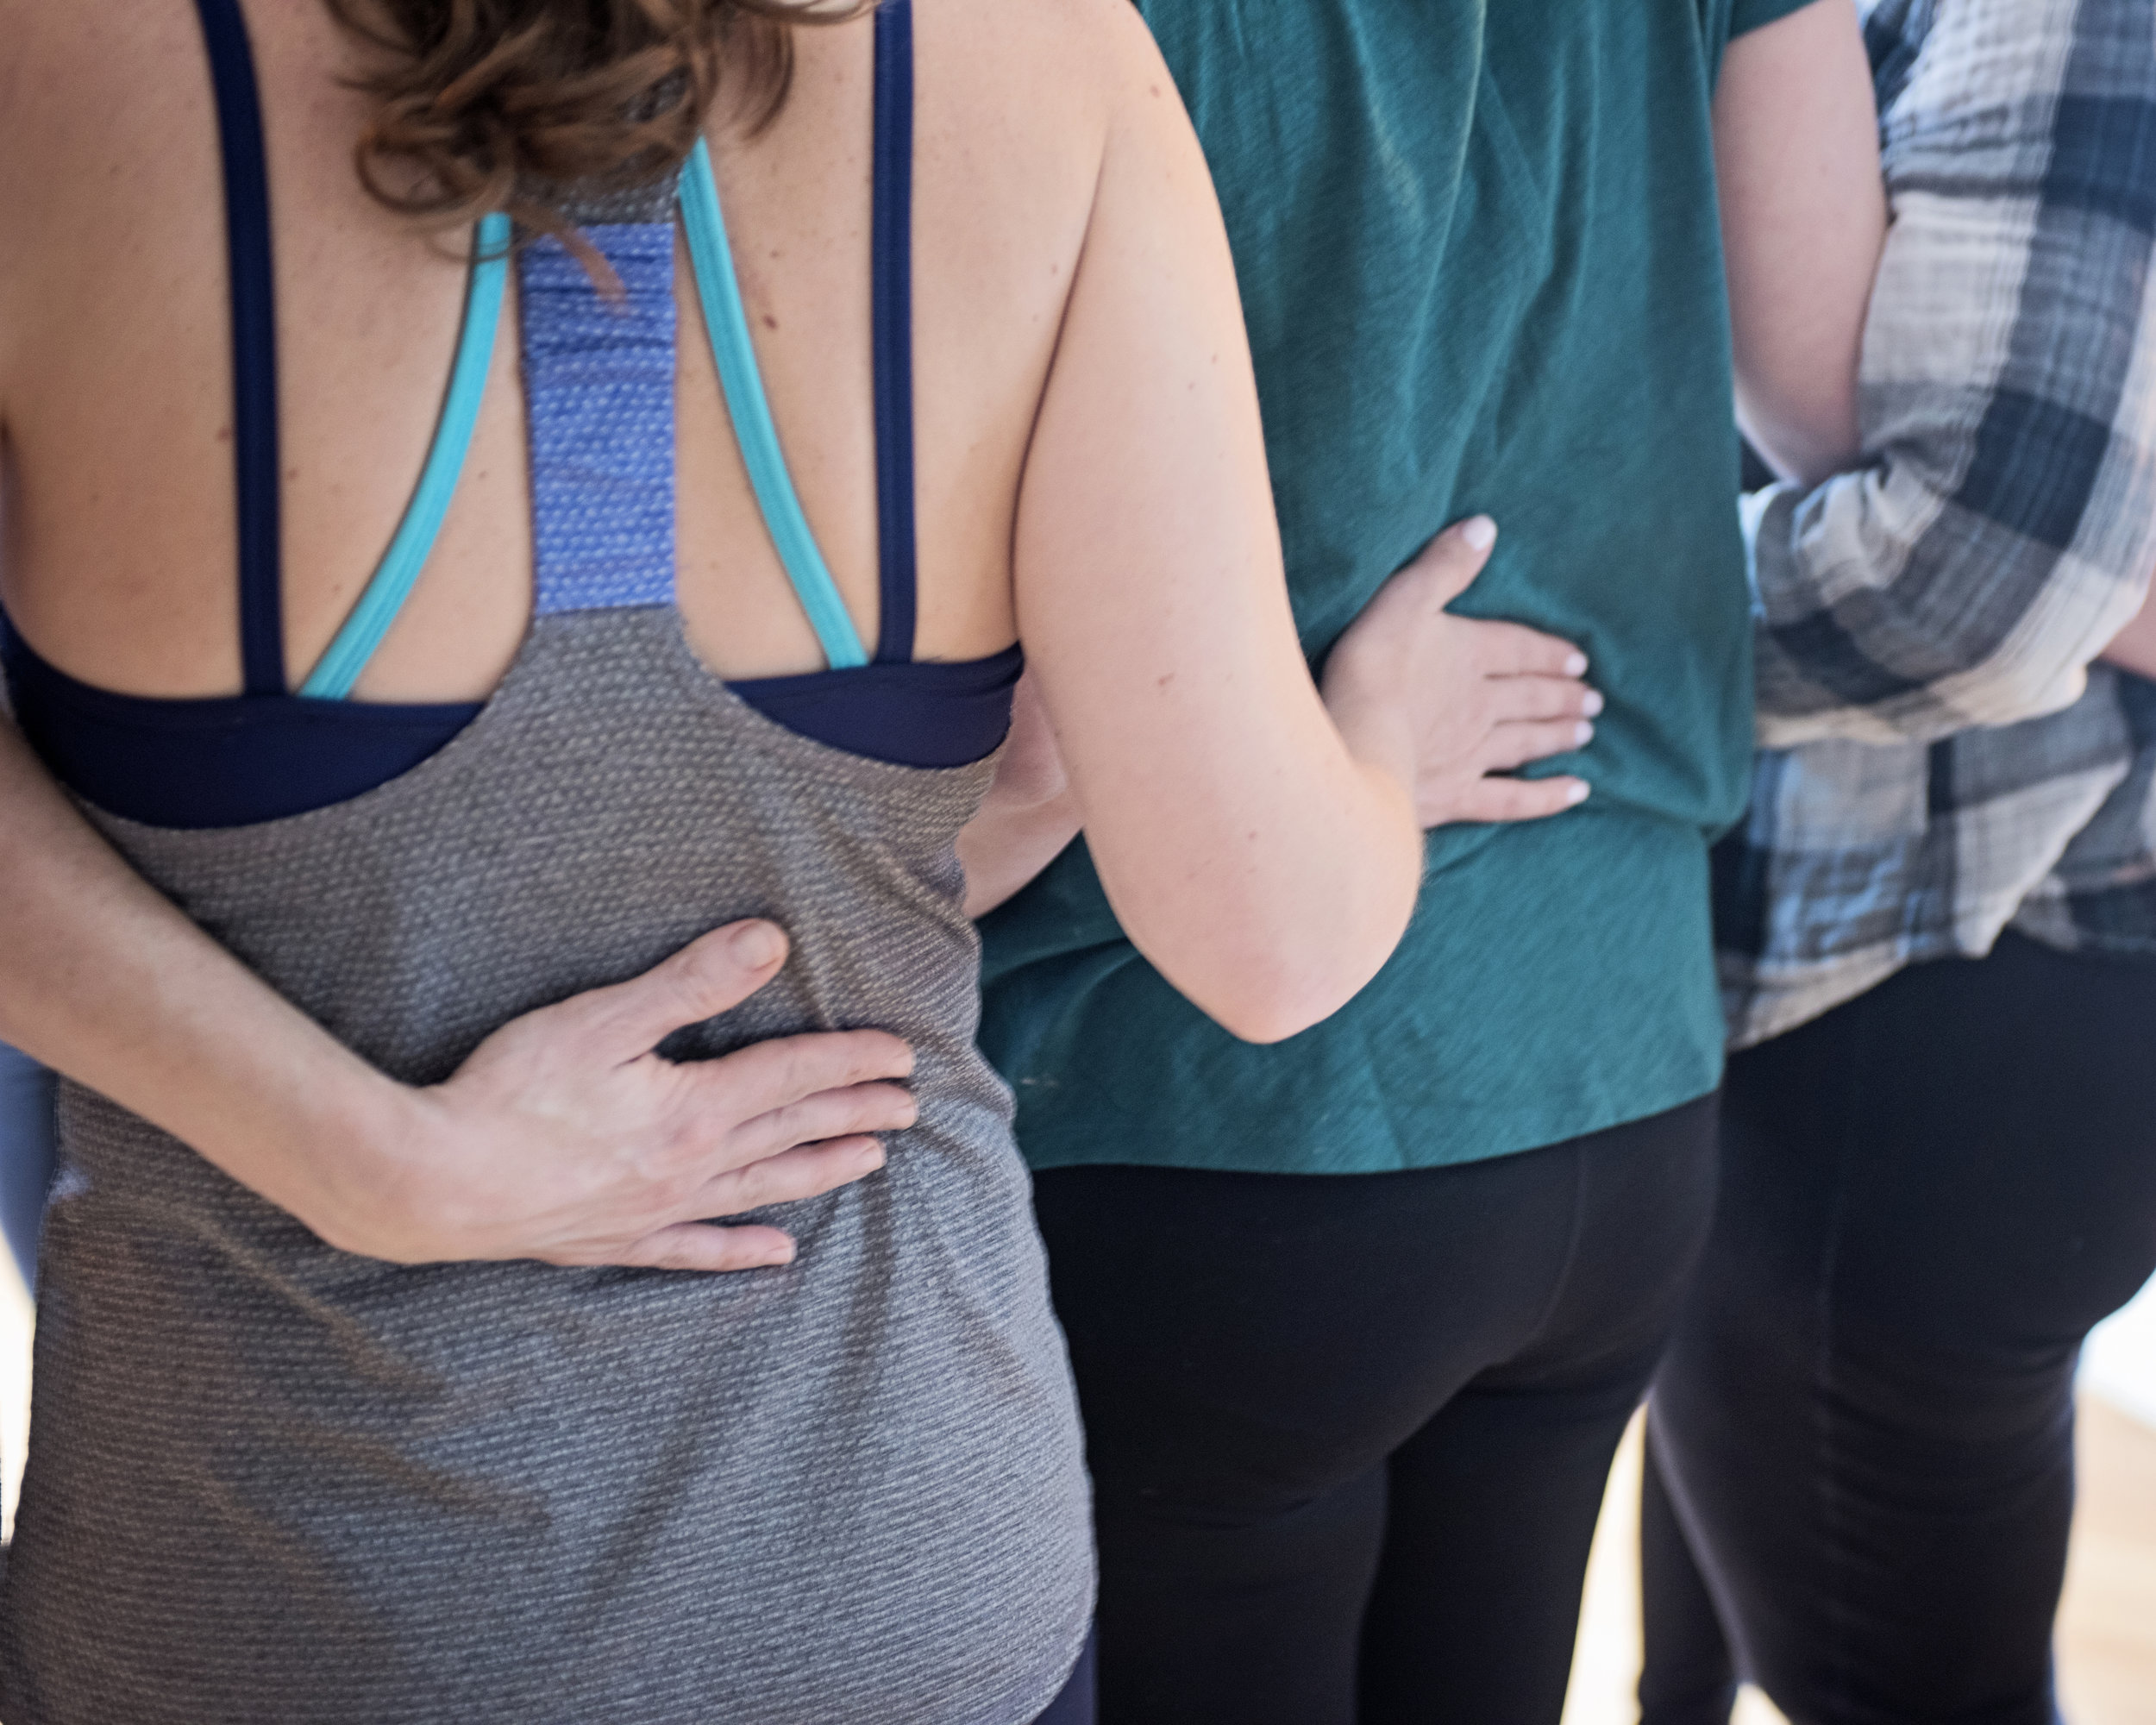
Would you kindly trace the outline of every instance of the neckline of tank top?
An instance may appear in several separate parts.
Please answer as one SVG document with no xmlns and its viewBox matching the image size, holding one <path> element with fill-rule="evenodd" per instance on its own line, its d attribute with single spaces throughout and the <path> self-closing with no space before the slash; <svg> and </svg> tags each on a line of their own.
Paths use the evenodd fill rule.
<svg viewBox="0 0 2156 1725">
<path fill-rule="evenodd" d="M 250 824 L 329 805 L 387 781 L 441 748 L 483 710 L 487 702 L 365 703 L 283 690 L 281 618 L 266 618 L 261 595 L 279 602 L 275 390 L 273 322 L 266 172 L 251 52 L 235 0 L 197 0 L 210 59 L 226 174 L 232 315 L 246 692 L 238 696 L 182 699 L 132 696 L 85 684 L 48 663 L 0 613 L 0 655 L 25 732 L 63 782 L 102 808 L 155 826 L 203 827 Z M 1008 727 L 1010 695 L 1024 662 L 1017 646 L 975 662 L 920 662 L 911 658 L 912 580 L 905 579 L 899 604 L 885 593 L 886 628 L 873 664 L 726 683 L 732 693 L 775 723 L 846 752 L 922 769 L 962 766 L 993 752 Z M 880 533 L 905 555 L 884 559 L 884 582 L 912 567 L 910 295 L 911 45 L 907 0 L 895 0 L 877 15 L 878 149 L 874 226 L 881 250 L 910 267 L 878 273 L 875 296 Z M 450 424 L 459 396 L 454 383 L 420 487 L 385 563 L 417 537 L 420 555 L 405 559 L 407 587 L 432 536 L 415 530 L 430 476 L 450 474 L 436 501 L 443 508 L 462 457 Z M 507 229 L 479 234 L 458 365 L 482 380 L 492 330 L 481 328 L 483 268 L 506 250 Z M 673 183 L 582 198 L 574 211 L 589 218 L 670 219 Z M 274 689 L 261 693 L 267 634 L 274 649 Z M 217 771 L 191 756 L 209 738 L 216 739 Z M 367 655 L 345 655 L 345 689 Z M 379 641 L 398 605 L 363 633 Z M 895 419 L 904 436 L 884 435 Z"/>
</svg>

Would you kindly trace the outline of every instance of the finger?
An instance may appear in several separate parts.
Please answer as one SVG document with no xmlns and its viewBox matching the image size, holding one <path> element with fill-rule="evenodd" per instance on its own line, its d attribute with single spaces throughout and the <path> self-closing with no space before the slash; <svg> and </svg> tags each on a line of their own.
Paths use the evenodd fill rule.
<svg viewBox="0 0 2156 1725">
<path fill-rule="evenodd" d="M 1530 675 L 1578 677 L 1589 668 L 1587 656 L 1570 643 L 1520 624 L 1476 619 L 1471 645 L 1476 666 L 1484 676 L 1499 677 Z"/>
<path fill-rule="evenodd" d="M 710 1139 L 715 1144 L 743 1125 L 824 1092 L 906 1077 L 913 1070 L 914 1053 L 906 1042 L 881 1030 L 805 1033 L 754 1044 L 720 1058 L 678 1068 L 686 1105 L 721 1128 Z"/>
<path fill-rule="evenodd" d="M 1546 818 L 1576 806 L 1588 797 L 1590 787 L 1584 780 L 1564 776 L 1532 781 L 1493 777 L 1478 781 L 1463 794 L 1456 819 L 1482 822 L 1514 822 Z"/>
<path fill-rule="evenodd" d="M 575 996 L 557 1010 L 573 1020 L 592 1051 L 619 1064 L 642 1057 L 674 1030 L 715 1017 L 747 999 L 774 977 L 787 955 L 787 937 L 776 925 L 759 919 L 733 923 L 704 935 L 633 980 Z"/>
<path fill-rule="evenodd" d="M 791 1238 L 777 1229 L 759 1226 L 720 1226 L 693 1221 L 663 1228 L 599 1261 L 628 1266 L 680 1271 L 726 1272 L 787 1264 L 793 1261 L 796 1249 Z"/>
<path fill-rule="evenodd" d="M 904 1130 L 917 1122 L 918 1104 L 911 1091 L 891 1083 L 869 1083 L 824 1092 L 759 1116 L 738 1126 L 726 1139 L 726 1153 L 738 1164 L 769 1157 L 797 1146 L 857 1135 Z"/>
<path fill-rule="evenodd" d="M 703 1220 L 804 1200 L 862 1179 L 885 1166 L 887 1152 L 881 1139 L 854 1136 L 826 1144 L 805 1145 L 720 1175 L 706 1182 L 674 1209 L 679 1221 Z"/>
<path fill-rule="evenodd" d="M 1540 675 L 1529 675 L 1490 679 L 1484 688 L 1485 710 L 1494 724 L 1537 721 L 1592 718 L 1601 711 L 1604 703 L 1599 693 L 1576 679 Z"/>
<path fill-rule="evenodd" d="M 1486 772 L 1505 772 L 1532 762 L 1586 747 L 1594 736 L 1594 725 L 1583 719 L 1564 719 L 1554 721 L 1499 724 L 1487 734 L 1476 762 Z"/>
<path fill-rule="evenodd" d="M 1401 571 L 1398 579 L 1407 580 L 1421 587 L 1420 596 L 1441 609 L 1463 593 L 1486 565 L 1496 539 L 1497 527 L 1489 517 L 1477 515 L 1440 531 Z"/>
</svg>

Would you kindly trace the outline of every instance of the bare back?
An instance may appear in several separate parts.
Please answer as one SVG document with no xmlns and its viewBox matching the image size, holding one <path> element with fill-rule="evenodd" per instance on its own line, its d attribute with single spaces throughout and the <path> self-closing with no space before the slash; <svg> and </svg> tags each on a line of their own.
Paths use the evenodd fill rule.
<svg viewBox="0 0 2156 1725">
<path fill-rule="evenodd" d="M 1327 716 L 1294 631 L 1233 263 L 1201 149 L 1143 20 L 1122 0 L 924 0 L 915 9 L 912 326 L 918 566 L 915 659 L 975 665 L 1020 638 L 1102 881 L 1137 946 L 1206 1010 L 1265 1036 L 1332 1009 L 1390 950 L 1420 881 L 1403 748 L 1390 717 L 1351 749 Z M 58 673 L 126 696 L 230 696 L 241 688 L 229 301 L 217 135 L 200 34 L 185 0 L 81 0 L 66 9 L 0 0 L 0 411 L 8 479 L 0 595 L 26 644 Z M 298 685 L 351 614 L 414 495 L 458 347 L 468 237 L 419 232 L 368 198 L 352 161 L 369 110 L 348 82 L 366 64 L 318 0 L 242 0 L 262 79 L 280 354 L 284 663 Z M 873 21 L 795 30 L 799 74 L 775 122 L 750 136 L 721 109 L 707 129 L 752 336 L 794 485 L 859 637 L 880 635 L 872 292 Z M 363 703 L 470 703 L 495 687 L 524 637 L 532 606 L 532 517 L 516 339 L 502 339 L 454 503 L 415 590 L 350 694 Z M 729 681 L 817 671 L 825 661 L 751 494 L 684 263 L 678 267 L 676 590 L 691 648 Z"/>
<path fill-rule="evenodd" d="M 0 596 L 27 638 L 62 671 L 117 692 L 161 696 L 230 694 L 239 687 L 228 298 L 216 124 L 198 27 L 186 0 L 82 0 L 62 9 L 8 0 L 0 6 L 0 391 L 9 476 Z M 1014 639 L 1010 554 L 1021 472 L 1092 207 L 1117 65 L 1103 4 L 933 0 L 918 9 L 914 292 L 921 659 L 975 659 Z M 310 0 L 248 7 L 263 90 L 276 252 L 284 467 L 286 660 L 296 679 L 317 659 L 367 583 L 413 490 L 442 398 L 463 303 L 465 234 L 424 234 L 368 198 L 352 166 L 369 99 L 344 86 L 367 53 Z M 759 359 L 804 509 L 863 639 L 878 625 L 869 264 L 870 28 L 868 20 L 796 32 L 798 73 L 776 122 L 752 136 L 718 116 L 710 136 Z M 500 342 L 463 480 L 419 585 L 354 692 L 364 700 L 469 700 L 493 687 L 523 636 L 530 608 L 530 520 L 516 342 Z M 679 344 L 680 606 L 699 656 L 729 678 L 811 671 L 823 663 L 749 492 L 706 342 Z M 699 328 L 684 260 L 685 336 Z"/>
</svg>

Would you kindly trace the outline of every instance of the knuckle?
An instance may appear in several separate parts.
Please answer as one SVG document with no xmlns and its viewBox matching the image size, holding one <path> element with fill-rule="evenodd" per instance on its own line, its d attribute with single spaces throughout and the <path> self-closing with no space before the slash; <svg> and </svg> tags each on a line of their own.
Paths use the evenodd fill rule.
<svg viewBox="0 0 2156 1725">
<path fill-rule="evenodd" d="M 711 1214 L 735 1214 L 782 1201 L 783 1176 L 779 1158 L 767 1158 L 732 1171 L 723 1189 L 705 1195 L 704 1205 L 724 1204 L 724 1210 L 712 1209 Z"/>
<path fill-rule="evenodd" d="M 812 1105 L 810 1101 L 794 1101 L 771 1109 L 760 1120 L 757 1136 L 760 1142 L 781 1150 L 798 1143 L 809 1134 Z"/>
</svg>

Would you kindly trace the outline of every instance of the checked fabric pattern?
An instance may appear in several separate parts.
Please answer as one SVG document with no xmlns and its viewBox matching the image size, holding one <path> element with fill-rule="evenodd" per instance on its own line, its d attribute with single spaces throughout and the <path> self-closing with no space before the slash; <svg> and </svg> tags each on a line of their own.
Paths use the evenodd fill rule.
<svg viewBox="0 0 2156 1725">
<path fill-rule="evenodd" d="M 1867 466 L 1812 488 L 1776 486 L 1746 500 L 1758 624 L 1758 754 L 1750 814 L 1715 856 L 1716 932 L 1733 1043 L 1742 1047 L 1812 1019 L 1914 961 L 1985 952 L 2009 924 L 2057 946 L 2156 957 L 2156 686 L 2090 661 L 2138 610 L 2156 568 L 2156 13 L 2145 0 L 1876 0 L 1866 14 L 1893 223 L 1871 303 L 1859 374 Z"/>
</svg>

